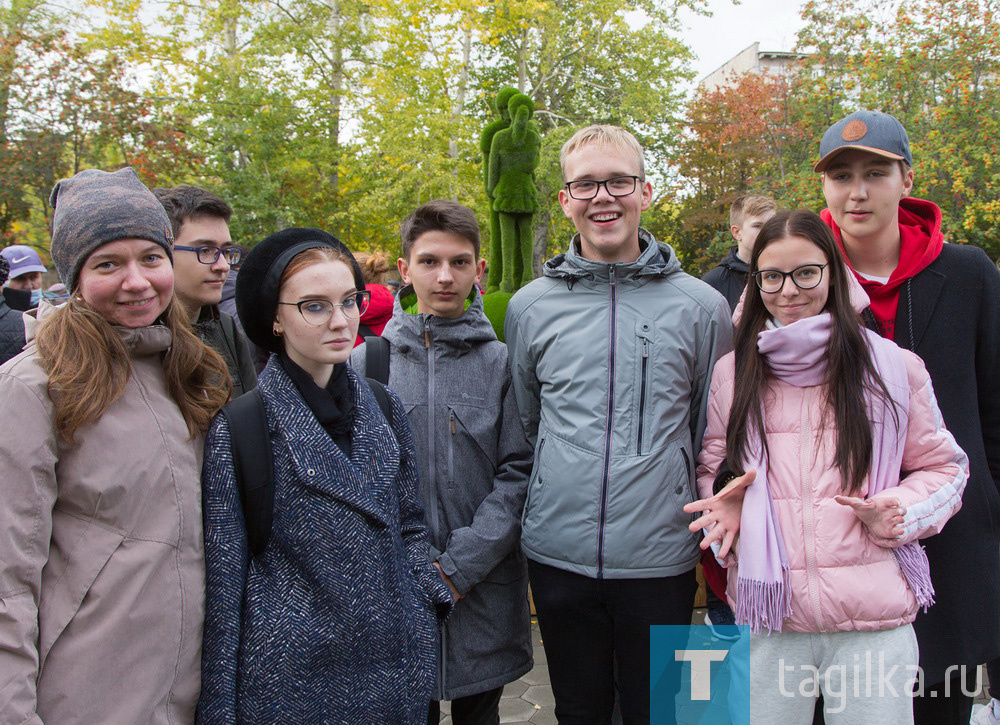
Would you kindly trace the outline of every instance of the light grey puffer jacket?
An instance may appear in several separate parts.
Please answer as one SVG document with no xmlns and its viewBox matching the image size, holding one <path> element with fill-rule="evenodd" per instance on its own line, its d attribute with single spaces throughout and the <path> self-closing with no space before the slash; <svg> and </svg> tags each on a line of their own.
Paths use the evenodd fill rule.
<svg viewBox="0 0 1000 725">
<path fill-rule="evenodd" d="M 483 310 L 480 294 L 474 288 L 470 307 L 456 319 L 413 313 L 416 299 L 411 286 L 402 288 L 395 302 L 393 315 L 381 335 L 391 344 L 389 385 L 402 399 L 413 430 L 419 466 L 421 498 L 431 536 L 431 554 L 462 595 L 443 628 L 435 700 L 450 700 L 494 689 L 517 679 L 532 667 L 526 564 L 518 546 L 521 517 L 531 465 L 531 448 L 524 436 L 513 393 L 506 346 L 498 340 Z M 356 370 L 365 371 L 365 345 L 353 352 L 350 363 Z"/>
<path fill-rule="evenodd" d="M 706 284 L 684 273 L 672 249 L 640 228 L 641 253 L 635 262 L 610 264 L 581 258 L 575 237 L 568 252 L 545 262 L 543 275 L 516 293 L 508 306 L 505 329 L 518 405 L 536 455 L 523 519 L 522 548 L 531 560 L 594 578 L 640 578 L 673 576 L 691 570 L 699 560 L 698 535 L 687 530 L 693 516 L 682 512 L 683 505 L 695 499 L 694 464 L 704 430 L 708 386 L 715 361 L 732 348 L 730 308 L 722 296 Z"/>
</svg>

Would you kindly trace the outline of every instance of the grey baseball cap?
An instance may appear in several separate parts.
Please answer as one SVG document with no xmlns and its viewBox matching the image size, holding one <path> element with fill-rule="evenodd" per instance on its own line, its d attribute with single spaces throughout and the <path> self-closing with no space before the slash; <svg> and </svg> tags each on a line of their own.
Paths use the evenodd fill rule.
<svg viewBox="0 0 1000 725">
<path fill-rule="evenodd" d="M 46 268 L 42 263 L 38 252 L 32 248 L 24 245 L 13 245 L 3 249 L 0 253 L 7 261 L 9 265 L 9 279 L 13 279 L 25 274 L 35 272 L 46 273 Z"/>
<path fill-rule="evenodd" d="M 902 160 L 912 166 L 912 159 L 907 132 L 901 123 L 890 115 L 879 112 L 862 110 L 853 113 L 831 126 L 824 134 L 820 143 L 820 160 L 814 165 L 814 171 L 823 172 L 834 157 L 842 151 L 849 149 L 856 149 L 873 153 L 894 160 Z"/>
</svg>

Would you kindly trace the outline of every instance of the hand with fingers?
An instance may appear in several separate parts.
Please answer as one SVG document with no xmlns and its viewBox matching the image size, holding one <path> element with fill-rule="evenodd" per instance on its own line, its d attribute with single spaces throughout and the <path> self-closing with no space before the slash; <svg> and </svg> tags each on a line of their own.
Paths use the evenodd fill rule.
<svg viewBox="0 0 1000 725">
<path fill-rule="evenodd" d="M 753 469 L 743 475 L 733 479 L 718 493 L 706 499 L 701 499 L 685 505 L 683 510 L 688 513 L 705 512 L 702 516 L 688 526 L 692 532 L 707 528 L 707 532 L 700 545 L 703 550 L 708 549 L 713 541 L 719 541 L 722 546 L 717 556 L 721 559 L 726 557 L 733 545 L 739 532 L 743 501 L 746 487 L 752 484 L 756 475 Z"/>
<path fill-rule="evenodd" d="M 464 596 L 457 589 L 449 576 L 445 574 L 440 564 L 436 561 L 432 563 L 435 568 L 442 579 L 448 586 L 453 598 L 453 603 L 457 603 Z"/>
<path fill-rule="evenodd" d="M 864 499 L 856 497 L 838 495 L 833 498 L 839 504 L 851 507 L 857 517 L 875 536 L 886 539 L 896 539 L 903 535 L 903 523 L 905 515 L 905 508 L 901 507 L 899 500 L 889 497 Z"/>
</svg>

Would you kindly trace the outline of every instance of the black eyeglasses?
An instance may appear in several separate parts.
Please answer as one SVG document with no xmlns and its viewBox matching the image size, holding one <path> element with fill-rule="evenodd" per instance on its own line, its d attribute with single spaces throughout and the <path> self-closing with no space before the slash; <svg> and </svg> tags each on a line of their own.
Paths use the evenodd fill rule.
<svg viewBox="0 0 1000 725">
<path fill-rule="evenodd" d="M 201 264 L 210 265 L 216 263 L 220 256 L 224 256 L 228 264 L 232 266 L 238 264 L 242 255 L 242 251 L 239 247 L 233 246 L 222 248 L 210 246 L 193 247 L 174 244 L 173 250 L 191 251 L 196 252 L 198 260 Z"/>
<path fill-rule="evenodd" d="M 641 178 L 637 176 L 619 176 L 600 181 L 587 179 L 570 181 L 565 184 L 570 196 L 578 200 L 587 200 L 595 198 L 601 186 L 605 187 L 606 191 L 613 197 L 621 197 L 630 195 L 635 191 L 637 183 Z"/>
<path fill-rule="evenodd" d="M 770 269 L 760 270 L 754 273 L 753 276 L 758 287 L 764 293 L 773 294 L 779 292 L 784 286 L 786 277 L 791 277 L 792 281 L 799 289 L 808 290 L 817 287 L 822 281 L 823 271 L 827 264 L 806 264 L 798 267 L 788 272 Z"/>
<path fill-rule="evenodd" d="M 281 305 L 296 306 L 303 318 L 308 324 L 316 326 L 327 324 L 331 318 L 336 308 L 341 308 L 345 317 L 352 319 L 360 317 L 367 310 L 370 300 L 370 291 L 358 291 L 340 303 L 334 303 L 321 299 L 304 300 L 296 303 L 277 302 Z"/>
</svg>

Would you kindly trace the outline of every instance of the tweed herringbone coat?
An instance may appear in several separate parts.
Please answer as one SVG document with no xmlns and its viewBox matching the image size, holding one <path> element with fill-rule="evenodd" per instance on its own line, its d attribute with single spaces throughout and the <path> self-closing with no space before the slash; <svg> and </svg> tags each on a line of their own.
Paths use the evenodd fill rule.
<svg viewBox="0 0 1000 725">
<path fill-rule="evenodd" d="M 207 723 L 424 723 L 434 679 L 437 621 L 450 607 L 451 595 L 429 561 L 427 534 L 417 492 L 417 472 L 410 429 L 400 400 L 392 393 L 392 427 L 383 416 L 366 382 L 348 369 L 356 403 L 349 461 L 321 426 L 274 355 L 259 380 L 271 434 L 275 479 L 273 531 L 261 556 L 250 558 L 232 463 L 229 429 L 223 416 L 217 417 L 207 439 L 203 483 L 206 542 L 207 594 L 200 721 Z"/>
</svg>

